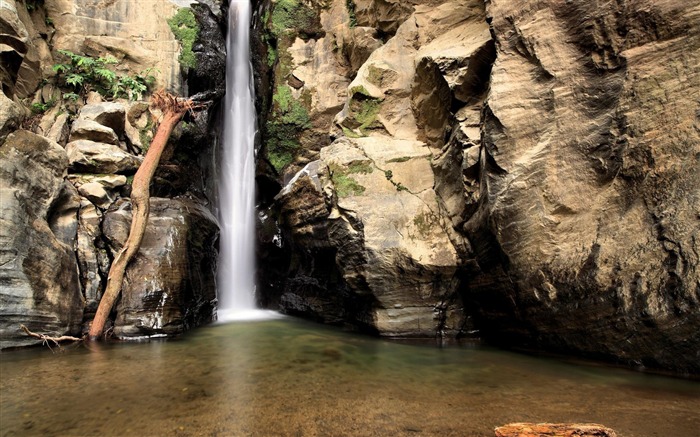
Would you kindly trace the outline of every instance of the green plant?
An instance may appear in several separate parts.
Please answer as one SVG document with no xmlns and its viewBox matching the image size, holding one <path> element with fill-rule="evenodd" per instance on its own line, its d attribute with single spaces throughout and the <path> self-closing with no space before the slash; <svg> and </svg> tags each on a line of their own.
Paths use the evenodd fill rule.
<svg viewBox="0 0 700 437">
<path fill-rule="evenodd" d="M 142 153 L 145 154 L 149 149 L 153 134 L 153 123 L 151 119 L 148 119 L 146 126 L 144 128 L 139 130 L 139 137 L 141 144 Z"/>
<path fill-rule="evenodd" d="M 186 68 L 196 68 L 196 58 L 192 48 L 198 36 L 200 28 L 193 11 L 189 8 L 181 8 L 174 16 L 167 20 L 169 26 L 172 32 L 181 45 L 182 49 L 179 59 L 181 65 Z"/>
<path fill-rule="evenodd" d="M 32 12 L 42 6 L 44 2 L 44 0 L 26 0 L 25 2 L 25 6 L 27 10 L 27 11 Z"/>
<path fill-rule="evenodd" d="M 33 103 L 30 107 L 32 113 L 37 114 L 41 114 L 45 113 L 48 109 L 52 108 L 55 104 L 55 99 L 54 101 L 53 99 L 49 101 L 44 103 L 37 102 Z"/>
<path fill-rule="evenodd" d="M 349 165 L 347 169 L 348 174 L 358 173 L 363 174 L 367 174 L 372 173 L 374 169 L 369 162 L 363 161 L 361 162 L 354 162 Z"/>
<path fill-rule="evenodd" d="M 111 56 L 94 58 L 88 55 L 79 55 L 67 50 L 58 50 L 60 54 L 67 58 L 68 62 L 53 65 L 53 70 L 58 74 L 59 84 L 72 88 L 73 92 L 65 93 L 64 97 L 73 100 L 77 100 L 77 96 L 84 96 L 90 91 L 96 91 L 102 95 L 109 98 L 126 97 L 130 99 L 141 99 L 144 93 L 148 91 L 155 81 L 155 77 L 150 73 L 155 70 L 150 68 L 136 75 L 131 76 L 118 74 L 109 67 L 118 63 L 117 59 Z"/>
<path fill-rule="evenodd" d="M 354 119 L 355 124 L 351 125 L 357 129 L 352 129 L 346 126 L 343 130 L 346 135 L 350 137 L 367 136 L 366 130 L 382 126 L 376 121 L 381 107 L 381 101 L 375 98 L 369 97 L 361 93 L 354 93 L 350 103 L 350 120 Z M 348 135 L 348 132 L 352 132 L 352 135 Z"/>
<path fill-rule="evenodd" d="M 403 156 L 401 157 L 393 158 L 386 161 L 388 163 L 401 163 L 406 162 L 412 159 L 412 157 L 407 156 Z"/>
<path fill-rule="evenodd" d="M 331 164 L 330 168 L 331 172 L 331 179 L 334 185 L 336 193 L 340 199 L 352 196 L 357 196 L 361 195 L 365 192 L 366 188 L 360 184 L 355 179 L 348 175 L 349 171 L 335 164 Z"/>
<path fill-rule="evenodd" d="M 353 0 L 346 0 L 346 6 L 349 16 L 349 25 L 352 29 L 353 28 L 357 26 L 357 21 L 355 5 Z"/>
</svg>

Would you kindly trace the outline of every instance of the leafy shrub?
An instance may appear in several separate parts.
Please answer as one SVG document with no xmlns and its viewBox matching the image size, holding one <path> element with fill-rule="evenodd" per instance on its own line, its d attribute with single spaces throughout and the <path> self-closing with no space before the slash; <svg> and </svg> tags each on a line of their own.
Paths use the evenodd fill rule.
<svg viewBox="0 0 700 437">
<path fill-rule="evenodd" d="M 77 100 L 78 95 L 83 97 L 90 91 L 95 91 L 107 98 L 125 97 L 131 100 L 136 99 L 141 99 L 144 93 L 148 92 L 155 81 L 155 77 L 151 73 L 154 69 L 150 68 L 136 75 L 132 76 L 118 74 L 110 68 L 111 65 L 118 64 L 118 60 L 111 56 L 94 58 L 88 55 L 79 55 L 67 50 L 59 50 L 58 52 L 67 58 L 68 62 L 53 65 L 53 69 L 58 75 L 59 84 L 70 88 L 74 91 L 67 93 L 63 96 L 68 99 Z"/>
</svg>

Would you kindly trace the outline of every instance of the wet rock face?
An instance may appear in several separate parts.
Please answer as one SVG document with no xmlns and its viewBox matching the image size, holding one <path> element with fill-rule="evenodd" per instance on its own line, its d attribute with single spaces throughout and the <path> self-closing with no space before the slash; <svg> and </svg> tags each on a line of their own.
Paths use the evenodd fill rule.
<svg viewBox="0 0 700 437">
<path fill-rule="evenodd" d="M 698 257 L 700 169 L 700 137 L 693 93 L 700 85 L 698 46 L 700 42 L 698 6 L 682 2 L 593 5 L 580 3 L 541 2 L 527 9 L 523 2 L 491 1 L 487 8 L 498 48 L 483 125 L 485 159 L 481 163 L 479 211 L 463 227 L 475 247 L 482 272 L 475 280 L 480 286 L 472 289 L 485 335 L 508 344 L 527 344 L 615 359 L 626 363 L 699 373 L 700 338 L 693 334 L 700 322 L 700 261 Z"/>
<path fill-rule="evenodd" d="M 187 329 L 211 322 L 215 313 L 216 244 L 218 237 L 218 225 L 211 213 L 199 204 L 193 201 L 158 198 L 152 198 L 150 215 L 144 239 L 137 255 L 127 270 L 114 328 L 115 335 L 122 338 L 179 334 Z M 131 218 L 130 203 L 118 202 L 106 214 L 103 230 L 114 254 L 121 248 L 128 235 Z"/>
<path fill-rule="evenodd" d="M 59 145 L 35 134 L 20 130 L 9 136 L 0 149 L 0 207 L 3 211 L 0 226 L 0 285 L 0 349 L 37 343 L 19 330 L 19 324 L 24 324 L 31 330 L 58 334 L 79 334 L 84 304 L 79 281 L 77 261 L 72 249 L 76 234 L 76 194 L 64 185 L 63 180 L 68 164 L 65 152 Z"/>
</svg>

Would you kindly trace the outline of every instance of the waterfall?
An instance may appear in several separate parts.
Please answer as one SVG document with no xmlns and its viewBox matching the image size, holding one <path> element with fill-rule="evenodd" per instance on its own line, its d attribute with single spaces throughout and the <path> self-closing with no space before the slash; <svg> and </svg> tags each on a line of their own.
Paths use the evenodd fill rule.
<svg viewBox="0 0 700 437">
<path fill-rule="evenodd" d="M 250 0 L 232 0 L 230 4 L 227 50 L 226 92 L 224 106 L 224 120 L 219 187 L 219 215 L 221 230 L 218 282 L 219 321 L 251 318 L 255 307 L 255 250 L 255 172 L 254 139 L 256 131 L 256 116 L 254 102 L 254 90 L 250 57 L 249 28 L 251 17 Z"/>
</svg>

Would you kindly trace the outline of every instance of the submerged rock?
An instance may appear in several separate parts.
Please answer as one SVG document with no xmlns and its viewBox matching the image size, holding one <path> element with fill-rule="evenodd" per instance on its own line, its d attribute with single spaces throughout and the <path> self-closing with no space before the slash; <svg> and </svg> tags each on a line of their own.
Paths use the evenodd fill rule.
<svg viewBox="0 0 700 437">
<path fill-rule="evenodd" d="M 495 437 L 545 437 L 549 436 L 554 437 L 616 437 L 617 435 L 612 429 L 596 424 L 564 424 L 542 423 L 537 424 L 533 423 L 514 423 L 495 428 Z"/>
<path fill-rule="evenodd" d="M 127 269 L 122 289 L 121 299 L 116 308 L 115 335 L 121 338 L 132 338 L 178 334 L 187 329 L 212 321 L 215 313 L 216 300 L 215 277 L 217 255 L 218 225 L 216 220 L 206 208 L 193 201 L 182 199 L 151 198 L 151 209 L 145 235 L 139 251 Z M 120 250 L 128 235 L 131 219 L 131 204 L 124 200 L 116 203 L 106 214 L 103 230 L 114 254 Z"/>
</svg>

